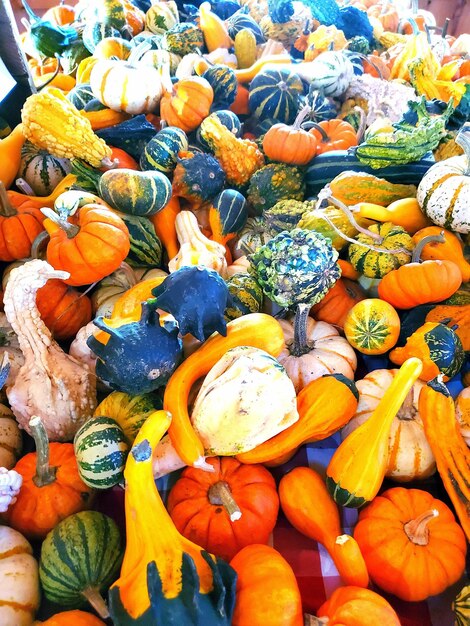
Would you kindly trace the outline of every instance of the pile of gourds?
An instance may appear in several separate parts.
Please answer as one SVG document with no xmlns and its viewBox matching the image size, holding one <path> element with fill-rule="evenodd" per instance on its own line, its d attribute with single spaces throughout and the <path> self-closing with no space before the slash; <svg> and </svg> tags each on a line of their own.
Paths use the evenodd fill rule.
<svg viewBox="0 0 470 626">
<path fill-rule="evenodd" d="M 412 603 L 439 594 L 458 581 L 463 589 L 454 602 L 456 625 L 469 624 L 470 590 L 463 579 L 470 528 L 470 260 L 470 42 L 467 34 L 454 38 L 426 11 L 400 11 L 392 0 L 319 1 L 225 0 L 188 4 L 172 0 L 82 0 L 76 7 L 61 3 L 39 18 L 23 0 L 28 16 L 21 39 L 37 91 L 27 99 L 15 129 L 0 119 L 0 260 L 3 266 L 0 433 L 0 619 L 2 626 L 101 626 L 108 617 L 117 626 L 183 625 L 304 626 L 302 599 L 291 565 L 268 544 L 281 510 L 295 529 L 325 546 L 344 584 L 304 623 L 399 626 L 399 618 L 380 590 Z M 338 446 L 323 476 L 308 467 L 295 467 L 276 484 L 270 469 L 291 460 L 299 448 L 335 435 Z M 125 490 L 125 540 L 114 510 L 102 513 L 106 490 Z M 352 535 L 343 534 L 340 507 L 361 509 Z M 420 482 L 434 475 L 443 483 L 449 501 L 435 499 Z M 164 504 L 154 480 L 181 469 Z M 46 622 L 34 622 L 43 596 L 53 608 Z M 399 485 L 382 490 L 385 477 Z"/>
</svg>

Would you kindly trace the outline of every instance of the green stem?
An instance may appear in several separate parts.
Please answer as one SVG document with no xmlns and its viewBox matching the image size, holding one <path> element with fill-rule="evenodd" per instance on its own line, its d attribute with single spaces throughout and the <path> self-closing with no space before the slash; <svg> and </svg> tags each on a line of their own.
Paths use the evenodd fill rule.
<svg viewBox="0 0 470 626">
<path fill-rule="evenodd" d="M 308 325 L 309 313 L 311 306 L 308 304 L 298 304 L 294 320 L 294 341 L 290 351 L 293 356 L 298 357 L 308 353 L 312 348 L 308 343 L 307 334 L 308 336 Z"/>
<path fill-rule="evenodd" d="M 441 231 L 439 235 L 430 235 L 423 238 L 417 245 L 413 251 L 411 262 L 414 263 L 419 263 L 421 259 L 421 255 L 424 248 L 427 244 L 434 242 L 443 243 L 445 242 L 444 231 Z"/>
<path fill-rule="evenodd" d="M 37 487 L 43 487 L 55 481 L 57 468 L 50 466 L 49 443 L 47 432 L 39 416 L 33 416 L 29 423 L 29 426 L 36 445 L 36 454 L 37 458 L 36 463 L 36 473 L 32 480 Z"/>
</svg>

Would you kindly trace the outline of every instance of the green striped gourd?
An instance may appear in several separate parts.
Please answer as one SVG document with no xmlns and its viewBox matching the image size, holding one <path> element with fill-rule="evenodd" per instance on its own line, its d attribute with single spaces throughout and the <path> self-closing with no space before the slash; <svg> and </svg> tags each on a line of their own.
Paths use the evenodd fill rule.
<svg viewBox="0 0 470 626">
<path fill-rule="evenodd" d="M 325 96 L 338 97 L 342 95 L 349 86 L 354 77 L 354 67 L 349 58 L 340 51 L 326 51 L 319 55 L 315 60 L 311 62 L 308 72 L 308 77 L 310 81 L 310 88 L 321 91 Z"/>
<path fill-rule="evenodd" d="M 125 168 L 108 170 L 101 177 L 99 183 L 99 194 L 102 199 L 120 212 L 140 217 L 153 215 L 165 207 L 172 195 L 172 187 L 168 177 L 156 171 L 138 171 Z"/>
<path fill-rule="evenodd" d="M 25 142 L 21 151 L 21 161 L 19 171 L 19 177 L 23 178 L 30 186 L 35 194 L 39 196 L 48 196 L 64 178 L 67 174 L 71 172 L 72 167 L 69 159 L 54 156 L 47 151 L 38 148 L 29 142 Z"/>
<path fill-rule="evenodd" d="M 261 312 L 263 304 L 263 292 L 261 287 L 254 277 L 247 273 L 238 273 L 231 277 L 227 282 L 228 289 L 231 296 L 231 300 L 225 311 L 225 316 L 227 320 L 232 320 L 247 314 Z"/>
<path fill-rule="evenodd" d="M 129 215 L 121 212 L 119 215 L 123 220 L 128 228 L 130 241 L 130 252 L 125 260 L 130 266 L 157 267 L 161 266 L 162 254 L 162 245 L 155 231 L 153 224 L 148 218 Z"/>
<path fill-rule="evenodd" d="M 210 83 L 214 93 L 214 97 L 210 112 L 229 108 L 234 101 L 237 93 L 238 83 L 235 73 L 230 67 L 222 65 L 215 65 L 210 67 L 203 73 L 202 77 Z"/>
<path fill-rule="evenodd" d="M 227 21 L 228 30 L 229 36 L 233 39 L 235 39 L 237 34 L 244 29 L 250 30 L 255 36 L 256 40 L 256 44 L 262 44 L 266 42 L 266 40 L 260 27 L 256 21 L 243 9 L 241 9 L 232 15 Z"/>
<path fill-rule="evenodd" d="M 122 559 L 121 537 L 117 525 L 110 517 L 95 511 L 87 511 L 74 514 L 61 521 L 47 536 L 42 545 L 39 571 L 42 588 L 47 599 L 64 608 L 79 608 L 89 602 L 104 619 L 109 615 L 101 593 L 105 592 L 116 578 Z"/>
<path fill-rule="evenodd" d="M 142 170 L 153 170 L 158 171 L 164 174 L 170 174 L 175 169 L 177 162 L 177 158 L 179 151 L 188 151 L 188 140 L 185 132 L 181 129 L 170 126 L 159 131 L 146 145 L 140 159 L 140 166 Z"/>
<path fill-rule="evenodd" d="M 195 24 L 187 22 L 182 22 L 169 30 L 163 35 L 162 42 L 162 47 L 170 52 L 183 56 L 190 53 L 196 53 L 202 51 L 204 44 L 203 33 Z"/>
<path fill-rule="evenodd" d="M 89 83 L 77 84 L 72 90 L 70 90 L 66 97 L 78 110 L 83 110 L 88 102 L 96 98 L 93 92 Z"/>
<path fill-rule="evenodd" d="M 145 26 L 147 31 L 160 35 L 171 29 L 179 23 L 179 18 L 178 9 L 175 0 L 170 0 L 168 1 L 158 1 L 151 5 L 146 14 Z"/>
<path fill-rule="evenodd" d="M 455 614 L 455 626 L 467 626 L 470 622 L 470 585 L 465 585 L 461 590 L 456 597 L 453 603 L 452 608 Z"/>
<path fill-rule="evenodd" d="M 239 137 L 241 136 L 241 122 L 236 114 L 229 110 L 218 110 L 210 114 L 210 117 L 215 117 L 227 128 L 232 132 L 234 136 Z M 211 149 L 209 145 L 203 138 L 201 134 L 201 127 L 199 127 L 196 132 L 196 137 L 197 141 L 203 148 L 205 152 L 211 152 Z"/>
<path fill-rule="evenodd" d="M 214 235 L 214 227 L 218 232 L 217 234 L 222 237 L 240 232 L 246 223 L 248 215 L 248 208 L 245 197 L 238 191 L 231 189 L 225 189 L 213 198 L 209 218 Z"/>
<path fill-rule="evenodd" d="M 158 410 L 162 409 L 162 399 L 157 395 L 152 393 L 137 395 L 130 395 L 124 392 L 114 391 L 103 400 L 98 406 L 95 411 L 95 416 L 105 415 L 118 423 L 124 433 L 127 442 L 131 447 L 142 425 L 151 414 Z"/>
<path fill-rule="evenodd" d="M 108 24 L 90 21 L 85 24 L 82 35 L 83 42 L 85 46 L 92 55 L 97 45 L 103 38 L 114 37 L 120 37 L 120 31 Z"/>
<path fill-rule="evenodd" d="M 249 85 L 249 107 L 254 116 L 258 118 L 272 117 L 283 123 L 292 124 L 299 110 L 300 100 L 304 93 L 303 83 L 296 71 L 286 68 L 279 69 L 273 68 L 263 68 L 255 77 Z"/>
<path fill-rule="evenodd" d="M 98 489 L 105 489 L 110 488 L 122 481 L 125 464 L 129 448 L 123 431 L 114 419 L 103 416 L 90 418 L 77 432 L 74 439 L 74 447 L 80 478 L 90 487 Z"/>
</svg>

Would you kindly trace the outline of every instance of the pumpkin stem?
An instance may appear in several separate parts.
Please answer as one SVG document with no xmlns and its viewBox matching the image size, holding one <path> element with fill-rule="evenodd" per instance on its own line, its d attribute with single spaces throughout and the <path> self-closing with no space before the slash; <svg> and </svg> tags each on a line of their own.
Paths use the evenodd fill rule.
<svg viewBox="0 0 470 626">
<path fill-rule="evenodd" d="M 8 197 L 6 189 L 4 183 L 0 180 L 0 215 L 4 217 L 11 217 L 17 214 L 16 210 L 11 204 Z"/>
<path fill-rule="evenodd" d="M 313 616 L 309 614 L 304 614 L 304 626 L 327 626 L 329 622 L 330 621 L 328 617 L 318 618 L 320 617 Z"/>
<path fill-rule="evenodd" d="M 419 263 L 421 259 L 421 255 L 423 250 L 426 245 L 432 242 L 445 243 L 444 231 L 441 231 L 439 235 L 430 235 L 423 238 L 419 242 L 413 251 L 411 262 L 414 263 Z"/>
<path fill-rule="evenodd" d="M 50 237 L 48 232 L 44 230 L 36 236 L 32 244 L 30 257 L 33 259 L 45 259 L 45 250 Z"/>
<path fill-rule="evenodd" d="M 309 125 L 309 130 L 312 128 L 316 130 L 320 133 L 322 140 L 322 142 L 326 142 L 329 141 L 329 137 L 327 133 L 325 131 L 318 123 L 314 122 L 310 122 Z"/>
<path fill-rule="evenodd" d="M 466 156 L 467 164 L 465 171 L 465 175 L 468 176 L 470 175 L 470 123 L 465 123 L 462 127 L 457 136 L 455 140 L 458 145 L 463 149 Z"/>
<path fill-rule="evenodd" d="M 80 592 L 95 610 L 102 619 L 106 619 L 110 616 L 108 608 L 103 598 L 99 592 L 97 588 L 90 587 Z"/>
<path fill-rule="evenodd" d="M 311 109 L 312 108 L 308 105 L 307 105 L 301 109 L 296 118 L 292 126 L 292 128 L 296 130 L 300 130 L 301 129 L 301 125 L 309 113 Z"/>
<path fill-rule="evenodd" d="M 411 520 L 404 525 L 404 530 L 409 540 L 416 545 L 425 546 L 429 544 L 429 531 L 428 524 L 431 519 L 439 516 L 439 512 L 436 508 L 425 512 L 413 520 Z"/>
<path fill-rule="evenodd" d="M 208 499 L 212 505 L 223 505 L 230 518 L 231 522 L 237 521 L 242 517 L 242 513 L 234 498 L 233 497 L 232 492 L 228 483 L 224 481 L 218 481 L 210 486 L 208 493 Z"/>
<path fill-rule="evenodd" d="M 451 20 L 449 19 L 451 18 L 446 18 L 445 21 L 444 25 L 442 28 L 441 35 L 442 39 L 445 39 L 447 35 L 448 28 Z"/>
<path fill-rule="evenodd" d="M 66 218 L 61 217 L 51 209 L 46 207 L 40 209 L 43 214 L 62 229 L 66 232 L 67 238 L 72 239 L 77 235 L 80 230 L 79 226 L 69 223 Z"/>
<path fill-rule="evenodd" d="M 356 134 L 358 144 L 361 143 L 363 138 L 366 127 L 366 116 L 364 111 L 361 107 L 357 106 L 356 106 L 351 110 L 356 111 L 359 115 L 359 125 Z"/>
<path fill-rule="evenodd" d="M 15 182 L 16 185 L 21 192 L 27 195 L 34 196 L 34 192 L 30 185 L 22 178 L 18 178 Z"/>
<path fill-rule="evenodd" d="M 311 306 L 308 304 L 299 304 L 297 307 L 294 320 L 294 341 L 290 351 L 293 356 L 299 357 L 311 351 L 312 347 L 308 344 L 307 335 L 307 329 L 309 313 Z"/>
<path fill-rule="evenodd" d="M 42 487 L 52 483 L 56 480 L 56 474 L 57 468 L 50 465 L 49 442 L 47 432 L 41 420 L 41 418 L 37 416 L 33 416 L 29 423 L 29 426 L 36 445 L 36 454 L 37 458 L 36 463 L 36 473 L 33 479 L 34 484 L 38 487 Z"/>
<path fill-rule="evenodd" d="M 413 386 L 408 393 L 404 401 L 397 414 L 397 418 L 403 421 L 413 421 L 415 416 L 416 412 L 414 408 L 414 391 Z"/>
</svg>

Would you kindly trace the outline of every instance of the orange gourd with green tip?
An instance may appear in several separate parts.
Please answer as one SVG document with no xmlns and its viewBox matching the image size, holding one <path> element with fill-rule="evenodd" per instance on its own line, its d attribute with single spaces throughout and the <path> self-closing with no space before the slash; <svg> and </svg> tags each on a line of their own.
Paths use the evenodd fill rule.
<svg viewBox="0 0 470 626">
<path fill-rule="evenodd" d="M 279 485 L 279 492 L 281 507 L 288 520 L 299 532 L 320 543 L 326 548 L 332 558 L 344 584 L 368 587 L 369 579 L 366 565 L 356 541 L 350 536 L 342 534 L 341 524 L 338 509 L 328 492 L 323 479 L 313 470 L 307 467 L 296 467 L 282 478 Z"/>
</svg>

